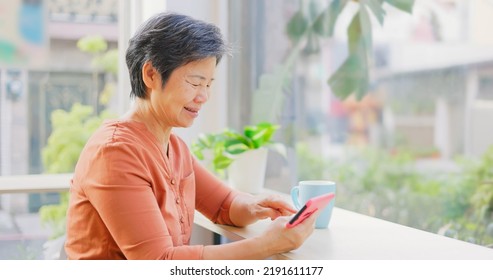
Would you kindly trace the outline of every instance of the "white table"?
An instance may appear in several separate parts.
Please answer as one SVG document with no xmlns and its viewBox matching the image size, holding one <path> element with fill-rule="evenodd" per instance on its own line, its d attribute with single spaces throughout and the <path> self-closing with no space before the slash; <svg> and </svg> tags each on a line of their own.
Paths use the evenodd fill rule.
<svg viewBox="0 0 493 280">
<path fill-rule="evenodd" d="M 296 250 L 275 256 L 280 259 L 313 260 L 348 260 L 352 259 L 363 260 L 386 260 L 395 259 L 404 260 L 423 259 L 427 260 L 436 259 L 442 259 L 446 260 L 457 259 L 473 260 L 482 259 L 493 260 L 493 249 L 488 248 L 427 232 L 374 218 L 338 208 L 334 209 L 329 229 L 316 229 L 301 247 Z M 224 236 L 233 241 L 260 235 L 269 224 L 271 220 L 263 220 L 244 228 L 238 228 L 214 224 L 197 212 L 195 220 L 196 224 L 209 230 Z"/>
</svg>

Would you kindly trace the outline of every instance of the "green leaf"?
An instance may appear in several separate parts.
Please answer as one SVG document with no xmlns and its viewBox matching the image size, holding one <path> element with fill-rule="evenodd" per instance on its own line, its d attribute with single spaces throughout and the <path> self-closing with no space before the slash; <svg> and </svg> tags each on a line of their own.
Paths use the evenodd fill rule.
<svg viewBox="0 0 493 280">
<path fill-rule="evenodd" d="M 260 123 L 256 126 L 263 128 L 266 128 L 267 130 L 267 131 L 264 135 L 264 141 L 267 142 L 271 140 L 273 136 L 273 135 L 280 127 L 279 125 L 275 125 L 270 123 Z"/>
<path fill-rule="evenodd" d="M 200 160 L 204 160 L 205 158 L 203 152 L 203 148 L 198 145 L 196 144 L 198 143 L 192 143 L 191 148 L 192 153 Z"/>
<path fill-rule="evenodd" d="M 234 160 L 224 155 L 222 155 L 214 158 L 213 163 L 216 169 L 218 170 L 227 168 L 233 161 Z"/>
<path fill-rule="evenodd" d="M 246 125 L 245 127 L 244 125 L 244 135 L 248 138 L 252 139 L 252 138 L 255 133 L 257 129 L 257 126 L 250 125 Z"/>
<path fill-rule="evenodd" d="M 335 95 L 341 99 L 344 99 L 353 93 L 358 87 L 357 82 L 358 84 L 357 78 L 355 78 L 356 74 L 359 70 L 359 59 L 354 56 L 349 56 L 344 62 L 330 78 L 328 82 L 330 86 L 332 91 Z"/>
<path fill-rule="evenodd" d="M 366 93 L 369 84 L 368 77 L 368 67 L 366 61 L 366 56 L 363 56 L 358 53 L 352 53 L 331 77 L 328 82 L 333 93 L 340 98 L 343 99 L 356 92 L 359 99 Z"/>
<path fill-rule="evenodd" d="M 369 80 L 368 73 L 369 69 L 367 61 L 368 48 L 371 48 L 371 28 L 368 14 L 365 7 L 361 6 L 360 10 L 354 16 L 348 28 L 348 39 L 349 55 L 344 62 L 330 78 L 328 82 L 334 94 L 340 98 L 344 99 L 355 92 L 359 99 L 368 92 Z"/>
<path fill-rule="evenodd" d="M 313 31 L 317 34 L 323 37 L 331 37 L 333 34 L 336 22 L 338 17 L 341 13 L 345 6 L 348 2 L 348 0 L 333 0 L 330 4 L 316 19 L 313 25 Z"/>
<path fill-rule="evenodd" d="M 244 130 L 245 135 L 251 140 L 253 144 L 253 148 L 258 148 L 263 145 L 264 141 L 264 136 L 267 132 L 267 129 L 263 128 L 259 128 L 258 126 L 246 126 Z"/>
<path fill-rule="evenodd" d="M 362 31 L 361 32 L 360 15 L 360 11 L 353 16 L 353 18 L 347 30 L 348 40 L 348 49 L 350 53 L 352 53 L 356 52 L 357 48 L 359 47 L 361 35 Z"/>
<path fill-rule="evenodd" d="M 262 140 L 264 139 L 264 135 L 267 133 L 267 129 L 265 128 L 261 128 L 263 129 L 256 129 L 254 132 L 254 133 L 251 138 L 254 141 Z"/>
<path fill-rule="evenodd" d="M 314 54 L 316 54 L 320 52 L 320 46 L 319 37 L 313 32 L 309 32 L 307 36 L 307 42 L 305 48 L 303 49 L 303 53 L 307 55 Z"/>
<path fill-rule="evenodd" d="M 361 8 L 363 8 L 363 4 L 369 7 L 369 8 L 382 26 L 384 22 L 385 12 L 385 11 L 382 7 L 382 3 L 378 0 L 362 0 L 361 3 L 362 4 Z"/>
<path fill-rule="evenodd" d="M 251 139 L 254 145 L 254 148 L 258 148 L 264 145 L 269 142 L 272 137 L 274 133 L 279 127 L 279 126 L 268 123 L 260 123 L 255 126 L 245 126 L 244 131 L 245 136 L 250 139 Z"/>
<path fill-rule="evenodd" d="M 395 7 L 403 11 L 410 13 L 412 13 L 412 11 L 414 4 L 415 0 L 386 0 L 384 1 Z"/>
<path fill-rule="evenodd" d="M 287 28 L 286 31 L 289 38 L 295 42 L 296 42 L 301 38 L 308 27 L 308 21 L 304 16 L 302 11 L 301 9 L 295 13 L 292 17 L 287 24 Z"/>
<path fill-rule="evenodd" d="M 365 53 L 370 54 L 368 53 L 373 53 L 371 52 L 372 46 L 372 34 L 371 23 L 369 15 L 365 7 L 363 6 L 362 5 L 358 14 L 359 16 L 359 21 L 360 27 L 359 29 L 360 33 L 356 35 L 360 37 L 355 40 L 359 41 L 363 41 L 361 42 L 364 43 Z"/>
<path fill-rule="evenodd" d="M 203 148 L 207 148 L 211 147 L 215 137 L 212 135 L 200 134 L 197 139 L 196 144 L 197 146 Z"/>
<path fill-rule="evenodd" d="M 251 139 L 250 139 L 244 135 L 232 130 L 226 130 L 223 135 L 220 136 L 223 137 L 224 141 L 229 141 L 234 140 L 242 143 L 246 146 L 250 148 L 254 148 L 254 145 Z"/>
<path fill-rule="evenodd" d="M 241 141 L 237 139 L 232 139 L 234 140 L 229 140 L 225 142 L 225 150 L 227 153 L 234 154 L 240 154 L 250 149 L 250 147 Z"/>
</svg>

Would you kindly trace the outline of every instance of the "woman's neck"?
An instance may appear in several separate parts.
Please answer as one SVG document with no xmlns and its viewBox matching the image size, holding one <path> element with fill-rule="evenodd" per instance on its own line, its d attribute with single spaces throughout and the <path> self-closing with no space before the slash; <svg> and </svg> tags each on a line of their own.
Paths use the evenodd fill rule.
<svg viewBox="0 0 493 280">
<path fill-rule="evenodd" d="M 144 124 L 151 133 L 155 135 L 158 140 L 163 146 L 163 147 L 166 152 L 172 128 L 163 124 L 156 116 L 153 112 L 151 108 L 145 100 L 141 100 L 137 98 L 133 106 L 126 114 L 122 116 L 123 119 L 127 119 L 140 122 Z"/>
</svg>

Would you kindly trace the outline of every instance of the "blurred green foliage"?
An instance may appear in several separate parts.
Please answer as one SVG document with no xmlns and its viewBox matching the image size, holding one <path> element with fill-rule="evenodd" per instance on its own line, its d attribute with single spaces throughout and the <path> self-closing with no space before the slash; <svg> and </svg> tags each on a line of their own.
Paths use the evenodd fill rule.
<svg viewBox="0 0 493 280">
<path fill-rule="evenodd" d="M 42 149 L 42 158 L 46 173 L 64 173 L 73 172 L 76 163 L 83 147 L 90 136 L 101 123 L 103 120 L 112 116 L 108 111 L 102 111 L 98 117 L 93 114 L 94 109 L 89 105 L 74 104 L 69 112 L 59 109 L 52 112 L 51 117 L 51 121 L 53 130 L 48 139 L 47 145 Z"/>
<path fill-rule="evenodd" d="M 83 37 L 77 41 L 77 46 L 81 51 L 95 54 L 100 53 L 107 50 L 107 43 L 105 39 L 102 36 L 98 35 L 88 35 L 84 37 Z"/>
<path fill-rule="evenodd" d="M 52 231 L 50 237 L 51 239 L 55 239 L 65 234 L 66 219 L 65 219 L 68 206 L 69 192 L 65 192 L 60 195 L 60 203 L 58 204 L 44 205 L 40 208 L 39 212 L 40 218 L 43 226 L 48 226 Z"/>
<path fill-rule="evenodd" d="M 347 29 L 348 41 L 347 45 L 348 55 L 335 72 L 328 78 L 327 82 L 335 96 L 344 99 L 353 94 L 360 100 L 368 92 L 370 85 L 370 72 L 373 40 L 371 14 L 375 17 L 380 25 L 383 25 L 386 14 L 384 5 L 391 6 L 411 15 L 415 0 L 334 0 L 330 1 L 300 0 L 300 9 L 293 14 L 286 25 L 286 34 L 293 44 L 281 66 L 275 68 L 272 73 L 266 73 L 261 76 L 258 89 L 254 92 L 254 101 L 252 121 L 257 122 L 261 120 L 274 122 L 283 108 L 284 91 L 289 91 L 289 82 L 292 70 L 302 54 L 309 55 L 319 53 L 322 40 L 333 37 L 335 26 L 339 17 L 349 5 L 357 8 Z"/>
<path fill-rule="evenodd" d="M 327 178 L 338 182 L 337 203 L 339 207 L 427 231 L 436 233 L 489 247 L 493 246 L 493 145 L 478 159 L 456 159 L 460 172 L 428 172 L 418 168 L 419 160 L 410 151 L 392 152 L 376 149 L 362 149 L 338 159 L 323 160 L 317 155 L 311 154 L 306 146 L 300 144 L 297 149 L 299 172 L 299 180 L 318 178 Z"/>
<path fill-rule="evenodd" d="M 42 151 L 42 160 L 46 173 L 68 173 L 73 172 L 80 154 L 85 144 L 89 138 L 105 119 L 112 118 L 116 116 L 105 109 L 98 113 L 93 106 L 75 103 L 68 112 L 60 109 L 52 112 L 51 117 L 52 131 L 48 139 L 47 144 Z M 118 51 L 114 49 L 107 51 L 107 43 L 101 36 L 87 36 L 82 38 L 76 43 L 80 51 L 89 53 L 93 56 L 92 65 L 94 78 L 100 70 L 113 75 L 118 73 Z M 69 193 L 61 193 L 59 204 L 49 205 L 42 206 L 39 210 L 40 217 L 42 224 L 52 228 L 52 239 L 62 236 L 65 232 L 65 218 L 68 205 Z M 115 90 L 115 86 L 113 81 L 110 80 L 106 82 L 102 91 L 99 95 L 97 106 L 106 106 Z M 97 79 L 93 79 L 95 86 L 97 89 Z"/>
<path fill-rule="evenodd" d="M 108 45 L 106 41 L 102 36 L 96 35 L 88 35 L 83 37 L 77 41 L 77 46 L 81 52 L 85 52 L 90 54 L 94 57 L 91 62 L 94 72 L 102 71 L 113 74 L 116 74 L 118 71 L 118 49 L 112 49 L 108 50 Z"/>
<path fill-rule="evenodd" d="M 318 40 L 323 38 L 332 37 L 334 32 L 335 25 L 339 16 L 344 10 L 350 1 L 358 4 L 358 10 L 354 15 L 347 29 L 348 41 L 348 56 L 335 72 L 331 76 L 328 80 L 328 83 L 335 95 L 343 99 L 354 93 L 360 100 L 367 92 L 370 84 L 369 77 L 369 62 L 372 51 L 373 38 L 372 31 L 372 23 L 370 19 L 370 13 L 375 17 L 380 25 L 383 25 L 386 12 L 383 7 L 385 3 L 390 5 L 407 13 L 411 13 L 414 5 L 414 0 L 333 0 L 325 7 L 321 9 L 317 6 L 318 1 L 310 1 L 305 12 L 302 8 L 293 16 L 287 26 L 287 32 L 289 36 L 293 41 L 297 42 L 305 37 L 306 41 L 304 49 L 305 52 L 319 51 Z"/>
</svg>

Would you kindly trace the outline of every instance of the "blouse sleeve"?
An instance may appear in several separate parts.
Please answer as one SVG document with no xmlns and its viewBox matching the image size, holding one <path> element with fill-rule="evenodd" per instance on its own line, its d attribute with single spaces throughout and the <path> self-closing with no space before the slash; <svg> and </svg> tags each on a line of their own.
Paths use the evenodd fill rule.
<svg viewBox="0 0 493 280">
<path fill-rule="evenodd" d="M 227 186 L 218 178 L 204 167 L 193 157 L 193 167 L 196 179 L 196 209 L 213 222 L 219 224 L 234 225 L 231 220 L 229 214 L 229 210 L 232 202 L 238 193 Z"/>
<path fill-rule="evenodd" d="M 79 178 L 83 183 L 83 189 L 90 201 L 97 211 L 108 230 L 127 259 L 202 259 L 203 246 L 182 246 L 174 247 L 172 239 L 151 187 L 149 176 L 142 167 L 146 164 L 143 160 L 139 150 L 134 147 L 117 143 L 105 144 L 99 149 L 84 174 L 85 178 Z"/>
</svg>

